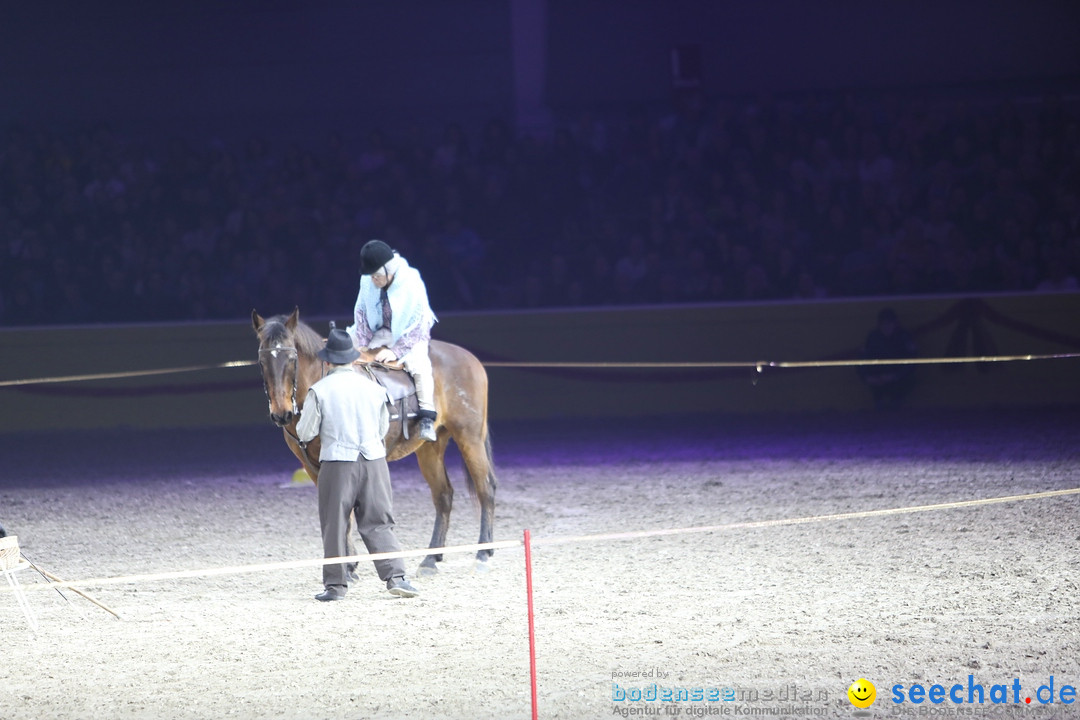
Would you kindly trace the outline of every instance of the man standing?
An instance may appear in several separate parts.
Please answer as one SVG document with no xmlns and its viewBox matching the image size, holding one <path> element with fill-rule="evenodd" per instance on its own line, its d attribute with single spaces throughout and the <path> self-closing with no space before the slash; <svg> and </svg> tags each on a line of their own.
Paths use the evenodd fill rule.
<svg viewBox="0 0 1080 720">
<path fill-rule="evenodd" d="M 392 512 L 392 493 L 384 443 L 389 424 L 388 399 L 384 388 L 352 369 L 352 362 L 360 356 L 347 332 L 336 328 L 331 330 L 326 346 L 317 354 L 329 367 L 327 374 L 309 389 L 296 430 L 298 438 L 305 443 L 318 436 L 321 441 L 318 502 L 325 558 L 346 556 L 350 514 L 355 513 L 359 533 L 370 554 L 395 552 L 401 549 L 395 534 Z M 419 593 L 405 578 L 404 560 L 374 560 L 377 572 L 391 594 L 400 597 L 416 597 Z M 344 598 L 348 585 L 346 565 L 342 564 L 323 565 L 324 591 L 314 597 L 322 602 Z"/>
<path fill-rule="evenodd" d="M 895 311 L 889 307 L 880 309 L 876 326 L 869 331 L 864 343 L 862 358 L 874 360 L 915 358 L 917 354 L 916 345 L 912 337 L 901 324 Z M 876 408 L 880 410 L 898 409 L 914 385 L 914 364 L 884 365 L 862 365 L 857 368 L 858 374 L 871 390 Z"/>
<path fill-rule="evenodd" d="M 437 438 L 434 425 L 437 415 L 434 403 L 434 379 L 428 351 L 432 327 L 437 320 L 429 305 L 426 288 L 419 272 L 381 240 L 370 240 L 361 249 L 360 286 L 354 309 L 354 323 L 346 330 L 357 347 L 376 349 L 374 360 L 382 363 L 399 361 L 414 380 L 419 410 L 419 434 L 425 440 L 434 442 Z"/>
</svg>

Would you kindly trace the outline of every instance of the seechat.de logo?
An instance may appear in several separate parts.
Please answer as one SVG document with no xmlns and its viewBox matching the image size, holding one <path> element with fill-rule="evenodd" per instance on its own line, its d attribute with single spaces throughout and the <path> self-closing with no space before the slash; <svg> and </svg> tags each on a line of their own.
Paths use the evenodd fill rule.
<svg viewBox="0 0 1080 720">
<path fill-rule="evenodd" d="M 856 708 L 865 709 L 871 706 L 876 701 L 876 689 L 874 685 L 861 677 L 849 687 L 847 693 L 848 699 Z"/>
</svg>

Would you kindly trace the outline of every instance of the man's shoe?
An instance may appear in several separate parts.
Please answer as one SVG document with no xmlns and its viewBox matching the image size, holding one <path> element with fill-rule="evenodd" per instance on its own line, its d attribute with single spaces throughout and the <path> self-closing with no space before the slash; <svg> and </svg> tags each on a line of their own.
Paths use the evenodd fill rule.
<svg viewBox="0 0 1080 720">
<path fill-rule="evenodd" d="M 335 601 L 344 598 L 346 592 L 345 589 L 334 586 L 331 586 L 326 588 L 323 592 L 314 596 L 316 600 L 323 602 Z"/>
<path fill-rule="evenodd" d="M 419 434 L 422 439 L 431 442 L 435 442 L 437 438 L 436 432 L 434 426 L 434 421 L 430 418 L 421 418 L 419 425 Z"/>
<path fill-rule="evenodd" d="M 389 578 L 386 584 L 388 591 L 397 597 L 410 598 L 419 596 L 419 591 L 413 586 L 402 576 Z"/>
</svg>

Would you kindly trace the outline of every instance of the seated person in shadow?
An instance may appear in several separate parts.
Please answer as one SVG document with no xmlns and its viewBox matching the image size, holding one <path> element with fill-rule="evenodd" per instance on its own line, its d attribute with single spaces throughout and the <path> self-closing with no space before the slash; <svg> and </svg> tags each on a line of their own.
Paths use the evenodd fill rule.
<svg viewBox="0 0 1080 720">
<path fill-rule="evenodd" d="M 876 408 L 882 410 L 898 408 L 912 388 L 914 381 L 914 365 L 906 364 L 890 365 L 875 364 L 858 366 L 858 375 L 871 390 Z M 876 326 L 868 332 L 862 352 L 862 358 L 871 360 L 902 358 L 912 358 L 916 356 L 916 346 L 910 334 L 900 323 L 894 310 L 886 306 L 879 312 Z"/>
</svg>

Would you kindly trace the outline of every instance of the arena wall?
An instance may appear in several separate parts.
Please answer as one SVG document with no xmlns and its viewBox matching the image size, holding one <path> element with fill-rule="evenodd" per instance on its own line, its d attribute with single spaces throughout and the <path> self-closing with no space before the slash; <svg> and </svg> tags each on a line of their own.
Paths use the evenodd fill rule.
<svg viewBox="0 0 1080 720">
<path fill-rule="evenodd" d="M 493 421 L 574 416 L 614 417 L 707 413 L 753 414 L 861 410 L 872 404 L 853 367 L 755 368 L 752 363 L 854 359 L 881 306 L 890 305 L 916 337 L 921 357 L 1080 353 L 1080 294 L 1030 294 L 970 298 L 956 296 L 791 303 L 733 304 L 445 315 L 436 327 L 435 337 L 464 345 L 489 364 L 490 414 Z M 249 366 L 190 370 L 146 376 L 0 386 L 0 431 L 256 424 L 268 422 L 258 368 Z M 255 359 L 257 345 L 249 322 L 0 329 L 0 381 L 211 366 Z M 1047 360 L 921 365 L 909 404 L 916 407 L 987 407 L 1071 405 L 1080 403 L 1080 357 Z M 500 367 L 499 362 L 580 363 L 743 363 L 747 366 L 710 368 Z M 343 322 L 345 318 L 307 318 L 322 333 L 331 319 Z"/>
</svg>

